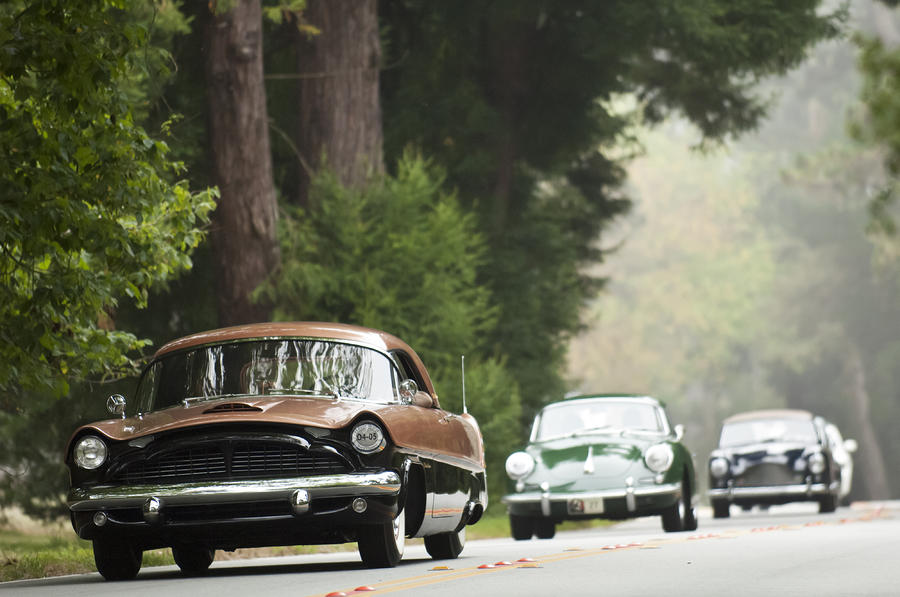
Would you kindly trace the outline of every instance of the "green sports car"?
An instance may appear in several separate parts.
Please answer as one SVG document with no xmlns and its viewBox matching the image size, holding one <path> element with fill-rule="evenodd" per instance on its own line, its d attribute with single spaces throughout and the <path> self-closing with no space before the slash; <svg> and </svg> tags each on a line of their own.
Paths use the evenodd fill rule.
<svg viewBox="0 0 900 597">
<path fill-rule="evenodd" d="M 626 395 L 590 395 L 571 398 L 545 406 L 535 417 L 529 442 L 525 449 L 511 454 L 506 461 L 506 471 L 511 480 L 511 491 L 501 499 L 508 507 L 512 537 L 517 540 L 554 537 L 556 524 L 562 521 L 594 518 L 621 519 L 654 515 L 661 515 L 663 529 L 668 532 L 696 529 L 695 498 L 695 472 L 691 454 L 681 442 L 683 431 L 682 425 L 671 426 L 663 403 L 651 397 Z"/>
</svg>

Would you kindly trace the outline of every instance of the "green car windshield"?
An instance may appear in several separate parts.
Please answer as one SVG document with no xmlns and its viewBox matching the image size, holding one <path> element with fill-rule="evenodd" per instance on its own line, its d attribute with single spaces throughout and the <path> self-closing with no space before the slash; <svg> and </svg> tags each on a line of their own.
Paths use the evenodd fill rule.
<svg viewBox="0 0 900 597">
<path fill-rule="evenodd" d="M 151 364 L 144 373 L 139 384 L 137 396 L 140 413 L 219 398 L 270 395 L 356 399 L 382 403 L 398 402 L 396 369 L 390 359 L 380 352 L 360 346 L 320 340 L 294 339 L 271 340 L 267 339 L 204 346 L 167 355 Z"/>
<path fill-rule="evenodd" d="M 534 439 L 538 441 L 554 438 L 593 433 L 630 433 L 663 434 L 668 432 L 662 411 L 656 405 L 634 401 L 602 399 L 604 400 L 581 400 L 556 404 L 546 408 L 542 411 L 534 431 Z"/>
</svg>

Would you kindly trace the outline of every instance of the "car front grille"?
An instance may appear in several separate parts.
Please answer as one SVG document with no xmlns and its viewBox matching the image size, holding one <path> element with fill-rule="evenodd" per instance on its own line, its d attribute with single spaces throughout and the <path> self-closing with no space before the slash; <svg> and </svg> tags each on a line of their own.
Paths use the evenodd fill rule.
<svg viewBox="0 0 900 597">
<path fill-rule="evenodd" d="M 336 455 L 328 452 L 311 450 L 291 442 L 241 440 L 243 441 L 223 441 L 178 448 L 156 454 L 147 459 L 135 460 L 119 466 L 111 481 L 127 484 L 151 484 L 177 481 L 184 482 L 257 478 L 270 478 L 344 473 L 351 469 L 346 462 Z"/>
<path fill-rule="evenodd" d="M 743 474 L 735 478 L 735 487 L 755 487 L 799 484 L 804 482 L 803 475 L 795 473 L 785 465 L 769 463 L 763 463 L 748 468 Z"/>
</svg>

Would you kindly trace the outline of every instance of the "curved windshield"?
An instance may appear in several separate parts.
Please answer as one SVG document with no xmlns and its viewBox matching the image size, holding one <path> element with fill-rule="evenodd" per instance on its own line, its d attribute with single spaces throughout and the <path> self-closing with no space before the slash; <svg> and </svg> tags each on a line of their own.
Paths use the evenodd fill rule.
<svg viewBox="0 0 900 597">
<path fill-rule="evenodd" d="M 815 427 L 812 421 L 807 419 L 759 419 L 750 421 L 744 421 L 729 423 L 723 426 L 719 446 L 727 447 L 769 442 L 788 442 L 811 443 L 817 442 L 817 435 Z"/>
<path fill-rule="evenodd" d="M 389 358 L 380 352 L 359 346 L 319 340 L 287 339 L 283 340 L 258 340 L 206 346 L 165 356 L 152 364 L 145 372 L 138 387 L 138 402 L 141 413 L 218 398 L 269 395 L 345 398 L 385 403 L 397 401 L 394 367 Z"/>
<path fill-rule="evenodd" d="M 636 432 L 641 433 L 667 433 L 662 414 L 659 408 L 651 404 L 632 401 L 603 399 L 594 401 L 581 400 L 555 405 L 544 410 L 541 414 L 535 434 L 535 440 L 541 440 L 557 437 L 583 434 L 608 432 L 613 433 Z"/>
</svg>

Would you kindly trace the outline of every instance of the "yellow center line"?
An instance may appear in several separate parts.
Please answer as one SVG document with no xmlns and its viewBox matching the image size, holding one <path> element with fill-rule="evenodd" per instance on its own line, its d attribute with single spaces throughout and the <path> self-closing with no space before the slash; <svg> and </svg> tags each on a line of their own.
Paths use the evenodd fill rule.
<svg viewBox="0 0 900 597">
<path fill-rule="evenodd" d="M 665 546 L 710 539 L 729 539 L 770 532 L 790 530 L 801 530 L 823 526 L 870 521 L 874 518 L 891 518 L 881 512 L 874 512 L 851 518 L 847 517 L 836 521 L 818 521 L 796 525 L 776 525 L 739 530 L 731 529 L 719 533 L 699 534 L 651 540 L 645 543 L 635 543 L 612 545 L 599 548 L 586 549 L 570 548 L 564 551 L 540 556 L 528 562 L 512 562 L 511 564 L 481 568 L 477 566 L 447 570 L 431 570 L 425 574 L 378 583 L 374 591 L 359 592 L 354 589 L 343 590 L 345 594 L 368 595 L 378 595 L 408 590 L 451 581 L 460 580 L 487 573 L 535 567 L 545 563 L 551 563 L 617 552 L 644 549 L 655 549 Z M 326 597 L 329 592 L 315 595 L 309 597 Z"/>
</svg>

